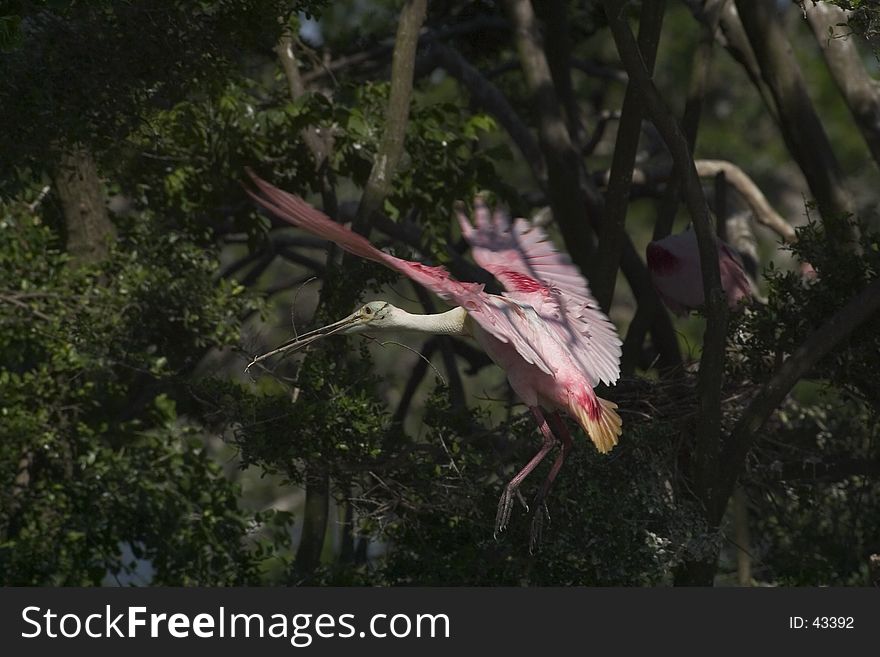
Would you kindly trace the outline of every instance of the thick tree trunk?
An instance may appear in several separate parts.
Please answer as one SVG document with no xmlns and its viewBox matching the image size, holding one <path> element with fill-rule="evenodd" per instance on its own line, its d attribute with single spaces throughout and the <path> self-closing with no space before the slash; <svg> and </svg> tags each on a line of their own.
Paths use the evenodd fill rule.
<svg viewBox="0 0 880 657">
<path fill-rule="evenodd" d="M 106 257 L 116 236 L 116 230 L 110 219 L 105 204 L 103 191 L 93 156 L 87 149 L 79 145 L 74 145 L 63 150 L 55 176 L 54 183 L 62 208 L 67 234 L 67 250 L 73 263 L 85 263 L 94 262 Z"/>
</svg>

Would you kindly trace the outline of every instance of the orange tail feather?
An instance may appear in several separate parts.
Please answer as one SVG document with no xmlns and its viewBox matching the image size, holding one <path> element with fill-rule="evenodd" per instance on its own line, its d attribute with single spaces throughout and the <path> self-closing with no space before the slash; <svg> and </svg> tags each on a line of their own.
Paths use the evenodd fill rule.
<svg viewBox="0 0 880 657">
<path fill-rule="evenodd" d="M 579 404 L 571 410 L 582 427 L 588 434 L 601 453 L 608 453 L 618 442 L 618 438 L 622 432 L 622 420 L 615 410 L 618 407 L 616 403 L 598 397 L 594 398 L 598 403 L 598 413 L 594 419 L 591 415 L 589 406 Z"/>
</svg>

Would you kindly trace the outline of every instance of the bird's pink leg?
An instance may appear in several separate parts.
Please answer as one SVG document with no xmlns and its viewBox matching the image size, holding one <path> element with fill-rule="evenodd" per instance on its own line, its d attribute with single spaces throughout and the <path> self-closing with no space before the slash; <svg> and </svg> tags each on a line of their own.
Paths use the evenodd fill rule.
<svg viewBox="0 0 880 657">
<path fill-rule="evenodd" d="M 540 408 L 536 406 L 529 407 L 537 421 L 544 438 L 542 446 L 538 453 L 513 477 L 506 487 L 499 502 L 496 518 L 495 536 L 506 528 L 511 513 L 514 497 L 523 480 L 538 466 L 557 442 L 556 438 L 550 428 Z"/>
<path fill-rule="evenodd" d="M 562 447 L 547 476 L 536 496 L 533 504 L 534 508 L 530 537 L 530 552 L 533 552 L 540 542 L 541 535 L 545 518 L 549 519 L 549 513 L 546 508 L 545 501 L 547 495 L 566 458 L 573 446 L 573 439 L 564 421 L 557 411 L 549 415 L 553 433 L 562 441 Z"/>
</svg>

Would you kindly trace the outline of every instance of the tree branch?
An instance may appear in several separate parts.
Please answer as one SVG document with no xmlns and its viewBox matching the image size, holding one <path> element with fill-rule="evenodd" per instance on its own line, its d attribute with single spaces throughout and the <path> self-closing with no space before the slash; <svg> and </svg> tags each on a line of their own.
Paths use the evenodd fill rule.
<svg viewBox="0 0 880 657">
<path fill-rule="evenodd" d="M 717 20 L 722 31 L 713 30 L 714 37 L 742 67 L 760 95 L 773 121 L 778 125 L 779 121 L 778 111 L 769 89 L 762 79 L 758 62 L 741 22 L 734 2 L 730 0 L 721 0 L 720 15 Z M 707 27 L 711 28 L 715 17 L 711 11 L 712 0 L 684 0 L 686 4 L 696 18 Z"/>
<path fill-rule="evenodd" d="M 67 250 L 73 264 L 88 263 L 100 260 L 107 256 L 116 237 L 116 229 L 107 212 L 103 191 L 93 155 L 83 146 L 78 144 L 62 148 L 54 179 L 54 187 L 61 204 L 67 235 Z"/>
<path fill-rule="evenodd" d="M 447 45 L 432 39 L 427 45 L 425 54 L 420 57 L 416 65 L 416 75 L 420 77 L 428 74 L 436 68 L 441 67 L 467 90 L 473 103 L 493 115 L 507 132 L 520 151 L 542 189 L 546 186 L 547 180 L 546 163 L 537 141 L 497 86 L 484 76 L 459 53 Z"/>
<path fill-rule="evenodd" d="M 394 44 L 394 39 L 388 39 L 368 51 L 359 51 L 348 55 L 344 55 L 333 61 L 328 62 L 303 76 L 303 80 L 307 84 L 315 80 L 343 69 L 357 66 L 369 62 L 384 61 L 388 54 L 393 52 Z M 421 34 L 420 39 L 434 41 L 442 39 L 446 40 L 478 34 L 493 30 L 506 30 L 510 27 L 504 18 L 497 16 L 481 15 L 460 23 Z"/>
<path fill-rule="evenodd" d="M 407 381 L 397 407 L 392 417 L 392 422 L 399 423 L 405 418 L 417 390 L 427 372 L 431 358 L 439 346 L 439 336 L 433 336 L 425 342 L 415 365 L 410 376 Z"/>
<path fill-rule="evenodd" d="M 326 138 L 322 138 L 314 127 L 307 127 L 302 130 L 302 139 L 314 157 L 316 170 L 320 178 L 322 199 L 325 211 L 335 217 L 338 206 L 332 172 L 329 167 L 329 156 L 332 149 L 332 139 L 328 130 Z M 288 83 L 289 92 L 292 100 L 296 101 L 306 93 L 306 88 L 300 73 L 298 64 L 293 50 L 294 40 L 289 30 L 285 30 L 282 34 L 276 47 L 276 52 Z"/>
<path fill-rule="evenodd" d="M 576 148 L 581 142 L 582 127 L 579 109 L 571 78 L 571 40 L 569 34 L 570 25 L 568 17 L 567 2 L 563 0 L 544 0 L 533 4 L 540 19 L 544 24 L 544 30 L 548 37 L 544 42 L 544 48 L 554 85 L 554 89 L 564 111 L 570 138 Z"/>
<path fill-rule="evenodd" d="M 537 21 L 530 0 L 504 0 L 514 28 L 514 38 L 522 67 L 527 87 L 532 95 L 538 117 L 540 143 L 546 159 L 548 172 L 548 194 L 553 214 L 559 225 L 568 251 L 573 259 L 584 272 L 588 271 L 589 258 L 593 251 L 593 244 L 588 232 L 584 229 L 587 204 L 585 174 L 577 151 L 572 142 L 554 86 L 551 71 L 543 47 Z"/>
<path fill-rule="evenodd" d="M 353 223 L 353 229 L 357 232 L 364 232 L 375 212 L 379 210 L 391 190 L 392 180 L 401 158 L 410 108 L 415 58 L 421 28 L 426 12 L 427 0 L 407 0 L 401 12 L 392 59 L 391 84 L 385 127 L 376 157 Z"/>
<path fill-rule="evenodd" d="M 804 174 L 830 236 L 845 240 L 850 237 L 848 224 L 840 220 L 851 211 L 851 205 L 845 188 L 843 175 L 828 137 L 811 101 L 797 61 L 794 56 L 791 45 L 776 15 L 776 5 L 760 0 L 735 0 L 741 20 L 756 56 L 762 77 L 774 98 L 779 115 L 778 124 L 788 149 Z"/>
<path fill-rule="evenodd" d="M 880 473 L 880 459 L 862 459 L 843 456 L 838 458 L 826 458 L 816 461 L 802 461 L 783 464 L 781 471 L 775 477 L 782 481 L 798 480 L 803 481 L 838 481 L 853 476 L 877 477 Z M 772 478 L 775 473 L 769 473 Z"/>
<path fill-rule="evenodd" d="M 605 212 L 600 233 L 595 265 L 591 279 L 592 290 L 601 307 L 607 312 L 612 303 L 623 242 L 633 169 L 640 139 L 643 113 L 639 94 L 631 79 L 627 85 L 621 111 L 605 202 Z M 665 7 L 665 0 L 657 0 L 653 2 L 643 2 L 640 15 L 638 47 L 643 56 L 648 74 L 652 75 L 660 35 Z M 613 0 L 603 0 L 606 14 L 614 13 L 618 15 L 626 8 Z"/>
<path fill-rule="evenodd" d="M 711 227 L 708 207 L 685 136 L 651 80 L 635 39 L 626 21 L 607 7 L 613 3 L 606 0 L 606 13 L 618 52 L 631 80 L 636 84 L 649 116 L 672 154 L 675 165 L 682 171 L 685 201 L 693 220 L 699 249 L 702 279 L 706 302 L 707 325 L 703 343 L 698 390 L 700 401 L 700 411 L 697 423 L 697 444 L 695 454 L 696 486 L 699 494 L 708 495 L 715 484 L 720 455 L 721 401 L 727 316 L 728 311 L 721 283 L 715 235 Z"/>
<path fill-rule="evenodd" d="M 757 438 L 758 433 L 774 411 L 798 381 L 802 378 L 828 353 L 880 309 L 880 279 L 876 279 L 855 296 L 840 310 L 810 335 L 761 388 L 741 416 L 734 428 L 724 450 L 722 459 L 726 466 L 713 510 L 716 518 L 720 519 L 728 498 L 745 463 L 746 456 Z"/>
<path fill-rule="evenodd" d="M 880 166 L 880 84 L 867 73 L 863 61 L 855 45 L 853 35 L 834 34 L 834 27 L 848 22 L 848 14 L 839 7 L 827 2 L 822 2 L 817 4 L 805 3 L 803 7 L 821 50 L 828 68 L 860 131 L 876 163 Z"/>
<path fill-rule="evenodd" d="M 705 20 L 703 34 L 694 53 L 687 98 L 682 119 L 682 127 L 692 154 L 695 149 L 703 101 L 708 80 L 714 42 L 722 9 L 728 0 L 707 0 L 704 5 Z M 662 239 L 671 233 L 678 208 L 682 185 L 682 173 L 673 166 L 669 184 L 658 205 L 657 216 L 653 236 L 654 240 Z"/>
<path fill-rule="evenodd" d="M 796 240 L 796 232 L 793 226 L 774 209 L 758 186 L 737 164 L 724 160 L 699 159 L 694 161 L 698 176 L 702 178 L 713 178 L 723 172 L 727 182 L 741 195 L 758 222 L 778 234 L 783 241 L 790 244 Z M 633 169 L 633 183 L 651 186 L 666 181 L 670 181 L 673 175 L 673 167 L 671 162 Z M 600 180 L 607 180 L 608 176 L 602 172 L 596 172 L 601 176 Z"/>
</svg>

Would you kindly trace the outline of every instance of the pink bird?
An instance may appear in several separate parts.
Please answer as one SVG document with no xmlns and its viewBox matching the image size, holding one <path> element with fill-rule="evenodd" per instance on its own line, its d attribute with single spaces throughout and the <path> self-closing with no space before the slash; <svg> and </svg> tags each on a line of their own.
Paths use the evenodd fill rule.
<svg viewBox="0 0 880 657">
<path fill-rule="evenodd" d="M 695 233 L 691 228 L 684 232 L 649 243 L 646 250 L 647 264 L 656 290 L 669 309 L 677 315 L 684 316 L 689 312 L 703 306 L 705 302 L 699 254 Z M 751 296 L 751 286 L 739 259 L 728 245 L 718 241 L 718 253 L 722 287 L 727 298 L 729 308 L 735 309 L 741 300 Z"/>
<path fill-rule="evenodd" d="M 545 511 L 544 500 L 574 442 L 559 412 L 565 412 L 577 420 L 602 454 L 609 451 L 617 444 L 622 424 L 614 402 L 599 398 L 592 389 L 601 382 L 612 385 L 618 380 L 621 342 L 612 323 L 597 305 L 585 280 L 567 256 L 556 251 L 543 231 L 521 218 L 513 222 L 500 210 L 491 214 L 480 198 L 475 199 L 475 226 L 461 212 L 457 213 L 463 235 L 471 246 L 474 260 L 493 275 L 507 289 L 501 296 L 484 292 L 482 284 L 458 282 L 442 267 L 432 267 L 398 258 L 378 250 L 363 237 L 336 223 L 300 198 L 278 189 L 252 174 L 259 194 L 249 192 L 258 203 L 288 222 L 325 239 L 362 258 L 378 262 L 409 277 L 455 307 L 443 314 L 413 315 L 382 301 L 370 302 L 346 318 L 285 343 L 250 364 L 289 349 L 300 348 L 321 337 L 339 333 L 349 334 L 367 331 L 407 331 L 472 337 L 505 372 L 513 391 L 534 415 L 544 439 L 540 450 L 507 485 L 498 505 L 495 533 L 505 530 L 520 484 L 560 441 L 561 449 L 535 499 L 531 536 L 532 549 L 538 541 Z"/>
</svg>

